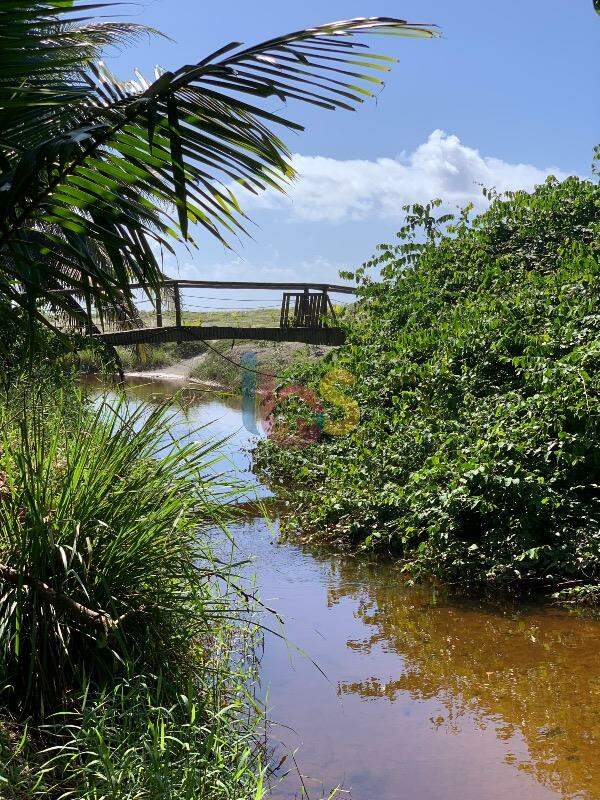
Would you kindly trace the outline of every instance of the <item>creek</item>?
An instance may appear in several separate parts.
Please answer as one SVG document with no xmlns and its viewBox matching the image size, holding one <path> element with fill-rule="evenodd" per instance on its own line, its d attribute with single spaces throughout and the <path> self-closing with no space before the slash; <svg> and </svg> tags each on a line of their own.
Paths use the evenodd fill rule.
<svg viewBox="0 0 600 800">
<path fill-rule="evenodd" d="M 294 758 L 310 799 L 317 800 L 339 785 L 337 797 L 359 800 L 547 800 L 558 798 L 596 800 L 600 795 L 600 621 L 589 615 L 572 613 L 550 606 L 517 606 L 452 600 L 434 587 L 408 588 L 394 563 L 337 554 L 319 554 L 278 538 L 277 522 L 256 517 L 231 526 L 238 557 L 249 559 L 248 580 L 254 579 L 261 600 L 285 619 L 284 637 L 266 634 L 260 665 L 261 688 L 271 716 L 270 743 L 285 760 L 271 796 L 280 800 L 301 797 L 302 785 Z M 175 438 L 229 437 L 222 445 L 225 461 L 211 468 L 246 482 L 248 496 L 269 494 L 252 474 L 250 450 L 257 437 L 245 427 L 241 401 L 167 383 L 129 380 L 127 391 L 132 403 L 162 401 L 176 396 L 172 432 Z"/>
</svg>

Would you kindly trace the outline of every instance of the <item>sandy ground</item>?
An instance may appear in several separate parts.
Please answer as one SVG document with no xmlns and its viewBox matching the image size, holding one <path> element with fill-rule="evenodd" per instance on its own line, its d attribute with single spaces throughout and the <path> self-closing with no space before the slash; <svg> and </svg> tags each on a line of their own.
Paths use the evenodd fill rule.
<svg viewBox="0 0 600 800">
<path fill-rule="evenodd" d="M 189 359 L 185 359 L 175 364 L 163 369 L 148 371 L 125 371 L 125 377 L 150 379 L 166 381 L 194 383 L 200 385 L 222 388 L 218 383 L 211 381 L 202 381 L 189 376 L 194 367 L 205 357 L 204 353 Z"/>
<path fill-rule="evenodd" d="M 147 370 L 129 371 L 125 372 L 125 377 L 149 379 L 178 382 L 185 382 L 219 388 L 227 388 L 217 381 L 205 380 L 190 377 L 193 370 L 211 352 L 209 351 L 164 368 L 151 371 Z M 302 343 L 291 342 L 279 344 L 277 351 L 280 359 L 291 361 L 295 353 L 301 350 L 306 350 L 306 345 Z M 226 354 L 227 358 L 239 363 L 243 354 L 253 347 L 247 343 L 238 343 L 227 349 Z M 309 356 L 316 360 L 322 357 L 331 348 L 324 346 L 311 346 L 309 350 Z M 259 355 L 269 355 L 269 348 L 260 346 L 256 348 Z"/>
</svg>

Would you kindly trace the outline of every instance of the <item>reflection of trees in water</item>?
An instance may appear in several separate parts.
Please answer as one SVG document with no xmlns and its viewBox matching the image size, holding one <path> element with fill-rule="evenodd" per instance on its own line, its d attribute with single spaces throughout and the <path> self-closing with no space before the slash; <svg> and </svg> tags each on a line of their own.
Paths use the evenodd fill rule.
<svg viewBox="0 0 600 800">
<path fill-rule="evenodd" d="M 392 680 L 376 675 L 364 681 L 339 684 L 340 694 L 354 693 L 364 698 L 386 698 L 392 703 L 401 692 L 417 700 L 434 699 L 444 707 L 444 714 L 432 719 L 432 725 L 458 734 L 464 717 L 481 728 L 492 728 L 499 738 L 508 741 L 519 732 L 529 748 L 529 759 L 521 762 L 514 756 L 507 757 L 521 770 L 531 773 L 540 783 L 568 798 L 600 798 L 600 623 L 550 609 L 534 611 L 497 610 L 432 602 L 431 591 L 399 589 L 393 571 L 378 565 L 376 575 L 369 566 L 353 560 L 339 560 L 334 567 L 328 600 L 331 605 L 346 597 L 357 601 L 356 617 L 372 630 L 366 638 L 348 642 L 348 647 L 366 654 L 374 653 L 378 647 L 398 653 L 404 659 L 404 672 Z"/>
<path fill-rule="evenodd" d="M 229 408 L 239 410 L 241 409 L 241 397 L 227 392 L 222 392 L 211 389 L 183 384 L 173 381 L 161 381 L 154 379 L 136 378 L 138 379 L 128 379 L 126 386 L 128 396 L 140 401 L 156 405 L 168 402 L 185 414 L 191 412 L 195 407 L 207 405 L 215 400 Z"/>
</svg>

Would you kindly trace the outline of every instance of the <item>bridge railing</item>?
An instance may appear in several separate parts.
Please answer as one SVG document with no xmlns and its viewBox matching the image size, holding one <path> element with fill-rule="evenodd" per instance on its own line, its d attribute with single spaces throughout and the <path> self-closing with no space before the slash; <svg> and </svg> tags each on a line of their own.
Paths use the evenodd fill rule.
<svg viewBox="0 0 600 800">
<path fill-rule="evenodd" d="M 145 318 L 147 327 L 179 326 L 201 321 L 208 325 L 218 323 L 218 317 L 228 315 L 227 325 L 233 324 L 232 314 L 238 316 L 238 324 L 243 327 L 320 327 L 330 326 L 335 320 L 335 311 L 330 295 L 334 293 L 348 295 L 356 292 L 352 286 L 311 283 L 293 283 L 172 280 L 164 283 L 154 297 L 143 296 L 136 304 Z M 262 296 L 224 297 L 228 290 L 249 292 L 260 291 Z M 273 292 L 282 292 L 281 298 L 273 296 Z M 132 289 L 142 289 L 138 285 Z"/>
<path fill-rule="evenodd" d="M 89 298 L 78 307 L 84 312 L 74 324 L 82 331 L 114 342 L 183 340 L 184 336 L 227 338 L 233 329 L 247 338 L 252 338 L 252 331 L 256 332 L 258 338 L 323 342 L 340 340 L 341 336 L 331 295 L 349 296 L 355 293 L 355 288 L 347 285 L 322 283 L 222 281 L 202 281 L 179 279 L 164 280 L 158 291 L 149 296 L 145 288 L 138 284 L 132 284 L 136 311 L 133 317 L 124 309 L 112 308 L 100 310 L 94 307 Z"/>
<path fill-rule="evenodd" d="M 185 324 L 202 324 L 213 325 L 227 317 L 227 325 L 236 323 L 243 327 L 327 327 L 335 323 L 335 311 L 330 294 L 350 295 L 356 291 L 352 286 L 314 283 L 168 280 L 161 284 L 160 290 L 151 296 L 147 295 L 139 284 L 132 284 L 139 320 L 129 320 L 126 325 L 116 314 L 101 314 L 96 308 L 91 308 L 91 321 L 103 331 L 122 330 L 133 327 L 152 327 L 181 326 Z M 238 296 L 226 296 L 233 289 Z M 240 291 L 244 292 L 245 297 L 239 297 Z"/>
</svg>

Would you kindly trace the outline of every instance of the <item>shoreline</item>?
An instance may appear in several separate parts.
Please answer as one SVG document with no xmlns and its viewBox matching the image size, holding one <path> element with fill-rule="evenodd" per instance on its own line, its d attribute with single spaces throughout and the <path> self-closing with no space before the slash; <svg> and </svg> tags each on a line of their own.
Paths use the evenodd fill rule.
<svg viewBox="0 0 600 800">
<path fill-rule="evenodd" d="M 209 388 L 227 391 L 230 387 L 215 381 L 197 379 L 184 374 L 156 370 L 152 371 L 130 371 L 124 373 L 125 379 L 131 378 L 138 379 L 145 379 L 169 382 L 191 384 L 198 386 L 205 386 Z"/>
<path fill-rule="evenodd" d="M 216 381 L 203 380 L 176 373 L 156 370 L 150 371 L 129 371 L 123 373 L 125 379 L 146 379 L 150 381 L 160 381 L 170 383 L 177 383 L 196 386 L 200 387 L 204 386 L 208 389 L 216 389 L 222 391 L 232 391 L 231 387 Z M 101 373 L 91 372 L 79 372 L 79 375 L 85 378 L 101 377 Z M 117 373 L 110 373 L 114 378 L 118 378 Z"/>
</svg>

